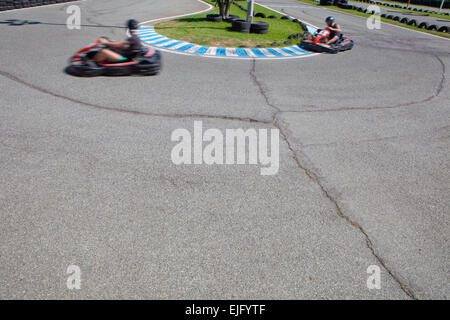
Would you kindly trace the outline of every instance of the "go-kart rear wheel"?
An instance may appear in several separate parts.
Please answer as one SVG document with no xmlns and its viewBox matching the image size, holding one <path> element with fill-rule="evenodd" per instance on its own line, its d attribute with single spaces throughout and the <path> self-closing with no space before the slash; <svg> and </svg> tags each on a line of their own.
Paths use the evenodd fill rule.
<svg viewBox="0 0 450 320">
<path fill-rule="evenodd" d="M 109 76 L 127 76 L 131 75 L 133 71 L 131 67 L 129 66 L 107 66 L 109 67 L 105 67 L 104 74 L 104 75 Z"/>
<path fill-rule="evenodd" d="M 135 65 L 134 68 L 133 72 L 134 74 L 147 76 L 148 75 L 154 75 L 158 74 L 161 70 L 161 65 Z"/>
<path fill-rule="evenodd" d="M 68 69 L 69 73 L 76 76 L 85 77 L 94 77 L 103 75 L 104 71 L 104 67 L 99 67 L 89 66 L 84 64 L 80 64 L 78 65 L 71 65 Z"/>
<path fill-rule="evenodd" d="M 148 75 L 155 75 L 159 73 L 161 71 L 162 67 L 162 56 L 160 51 L 156 51 L 153 56 L 144 59 L 138 64 L 133 67 L 133 71 L 135 74 L 147 76 Z"/>
</svg>

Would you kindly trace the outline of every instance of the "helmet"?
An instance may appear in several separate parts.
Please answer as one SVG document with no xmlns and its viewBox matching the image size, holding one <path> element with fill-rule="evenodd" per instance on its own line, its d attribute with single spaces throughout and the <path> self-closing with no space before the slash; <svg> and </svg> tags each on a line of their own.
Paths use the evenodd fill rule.
<svg viewBox="0 0 450 320">
<path fill-rule="evenodd" d="M 138 21 L 134 19 L 130 19 L 126 22 L 126 26 L 131 30 L 135 30 L 138 29 L 139 25 Z"/>
<path fill-rule="evenodd" d="M 335 20 L 334 17 L 330 16 L 328 17 L 327 17 L 325 21 L 327 24 L 332 23 L 334 23 Z"/>
</svg>

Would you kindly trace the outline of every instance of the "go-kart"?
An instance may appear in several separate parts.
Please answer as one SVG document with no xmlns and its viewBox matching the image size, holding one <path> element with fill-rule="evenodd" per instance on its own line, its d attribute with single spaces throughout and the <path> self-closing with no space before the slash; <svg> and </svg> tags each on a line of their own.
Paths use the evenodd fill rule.
<svg viewBox="0 0 450 320">
<path fill-rule="evenodd" d="M 353 40 L 346 37 L 341 34 L 336 42 L 329 45 L 325 43 L 329 39 L 330 33 L 330 29 L 319 29 L 308 37 L 304 38 L 301 43 L 298 44 L 300 47 L 306 50 L 316 52 L 337 53 L 341 51 L 351 50 L 354 44 Z"/>
<path fill-rule="evenodd" d="M 151 47 L 143 47 L 143 49 L 132 53 L 133 58 L 126 61 L 114 63 L 98 63 L 93 61 L 94 56 L 103 48 L 108 47 L 101 43 L 100 38 L 90 45 L 78 51 L 70 60 L 70 64 L 67 70 L 72 74 L 77 76 L 90 77 L 103 75 L 112 76 L 124 76 L 134 74 L 149 76 L 158 74 L 160 72 L 162 64 L 162 57 L 160 52 Z"/>
</svg>

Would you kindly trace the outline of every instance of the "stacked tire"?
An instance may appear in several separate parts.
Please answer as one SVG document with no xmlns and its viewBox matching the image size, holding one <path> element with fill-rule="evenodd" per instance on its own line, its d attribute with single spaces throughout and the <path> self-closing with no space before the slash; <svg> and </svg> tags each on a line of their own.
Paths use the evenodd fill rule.
<svg viewBox="0 0 450 320">
<path fill-rule="evenodd" d="M 237 19 L 232 21 L 232 28 L 230 28 L 234 31 L 244 33 L 250 33 L 251 27 L 251 23 L 241 19 Z"/>
<path fill-rule="evenodd" d="M 251 23 L 250 31 L 251 33 L 260 34 L 267 34 L 269 29 L 269 23 L 260 21 L 256 21 Z"/>
<path fill-rule="evenodd" d="M 209 14 L 206 16 L 206 20 L 208 21 L 217 22 L 221 22 L 222 20 L 222 16 L 218 14 Z"/>
</svg>

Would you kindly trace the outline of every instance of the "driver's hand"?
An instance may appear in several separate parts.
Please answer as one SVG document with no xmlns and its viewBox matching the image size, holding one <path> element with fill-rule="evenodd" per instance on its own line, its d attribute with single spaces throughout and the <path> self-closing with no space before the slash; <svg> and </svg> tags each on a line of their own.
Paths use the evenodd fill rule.
<svg viewBox="0 0 450 320">
<path fill-rule="evenodd" d="M 100 38 L 100 43 L 103 44 L 107 44 L 108 42 L 108 40 L 104 38 Z"/>
</svg>

